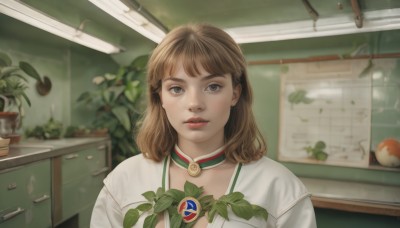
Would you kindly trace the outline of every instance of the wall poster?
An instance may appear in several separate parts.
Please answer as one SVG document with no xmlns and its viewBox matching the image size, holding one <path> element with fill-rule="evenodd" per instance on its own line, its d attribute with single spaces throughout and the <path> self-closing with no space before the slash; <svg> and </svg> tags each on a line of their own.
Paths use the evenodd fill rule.
<svg viewBox="0 0 400 228">
<path fill-rule="evenodd" d="M 306 63 L 298 63 L 286 65 L 281 76 L 280 117 L 280 130 L 278 159 L 282 161 L 358 167 L 368 167 L 370 152 L 371 112 L 371 97 L 372 93 L 371 82 L 371 74 L 367 73 L 372 63 L 368 60 L 339 60 L 337 61 L 330 61 Z"/>
</svg>

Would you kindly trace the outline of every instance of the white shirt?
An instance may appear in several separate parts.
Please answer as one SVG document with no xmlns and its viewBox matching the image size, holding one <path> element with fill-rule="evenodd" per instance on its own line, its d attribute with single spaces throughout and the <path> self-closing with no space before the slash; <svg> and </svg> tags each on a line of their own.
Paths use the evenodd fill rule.
<svg viewBox="0 0 400 228">
<path fill-rule="evenodd" d="M 229 209 L 229 221 L 224 220 L 221 216 L 215 216 L 214 221 L 208 224 L 207 228 L 242 228 L 253 227 L 260 228 L 264 227 L 273 228 L 315 228 L 316 224 L 314 210 L 310 199 L 310 195 L 307 190 L 298 178 L 282 165 L 266 157 L 257 161 L 242 165 L 240 172 L 237 166 L 227 191 L 231 189 L 234 178 L 238 172 L 238 177 L 234 186 L 234 192 L 238 191 L 244 194 L 246 200 L 253 204 L 259 205 L 267 210 L 269 215 L 267 221 L 260 218 L 253 218 L 249 220 L 242 219 L 236 216 Z M 111 227 L 122 227 L 124 215 L 129 209 L 134 208 L 140 204 L 148 201 L 141 194 L 147 191 L 155 191 L 162 185 L 163 175 L 163 162 L 158 163 L 145 158 L 141 155 L 137 155 L 124 161 L 111 172 L 104 181 L 104 186 L 99 195 L 93 210 L 90 228 Z M 137 223 L 134 227 L 143 227 L 143 223 L 146 215 L 142 215 Z M 165 219 L 165 227 L 170 227 L 168 219 Z M 168 167 L 166 167 L 166 176 L 165 180 L 168 181 Z M 168 188 L 168 183 L 166 182 L 166 191 Z"/>
</svg>

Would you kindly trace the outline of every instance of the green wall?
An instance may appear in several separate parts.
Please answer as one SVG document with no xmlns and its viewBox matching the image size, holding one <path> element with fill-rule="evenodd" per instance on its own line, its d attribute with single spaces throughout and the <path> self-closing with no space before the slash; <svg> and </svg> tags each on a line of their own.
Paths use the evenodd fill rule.
<svg viewBox="0 0 400 228">
<path fill-rule="evenodd" d="M 366 53 L 391 53 L 400 52 L 400 45 L 398 41 L 400 37 L 400 31 L 392 31 L 388 32 L 374 33 L 340 36 L 294 40 L 242 45 L 247 61 L 299 58 L 328 55 L 336 55 L 340 56 L 348 54 L 354 51 L 356 47 L 365 43 L 367 46 Z M 254 91 L 254 112 L 259 126 L 267 141 L 268 147 L 267 156 L 277 160 L 279 133 L 279 102 L 281 65 L 261 65 L 250 65 L 248 68 L 250 80 Z M 380 69 L 384 75 L 381 79 L 373 80 L 372 89 L 373 96 L 372 105 L 371 149 L 375 148 L 377 143 L 383 138 L 391 136 L 400 139 L 400 110 L 393 108 L 400 99 L 400 59 L 395 59 L 396 65 L 393 71 L 387 71 Z M 299 176 L 319 178 L 374 183 L 400 186 L 400 172 L 344 167 L 317 165 L 283 162 L 283 164 Z M 335 227 L 349 228 L 356 227 L 400 227 L 400 219 L 395 217 L 364 214 L 322 209 L 316 209 L 318 227 L 326 228 Z M 382 95 L 378 97 L 373 95 L 378 93 Z M 377 110 L 384 110 L 378 113 Z"/>
<path fill-rule="evenodd" d="M 52 82 L 52 88 L 49 94 L 45 96 L 40 96 L 35 89 L 35 81 L 29 78 L 27 94 L 31 101 L 31 108 L 24 103 L 25 116 L 23 120 L 23 128 L 19 130 L 22 134 L 24 129 L 43 124 L 48 121 L 51 115 L 51 110 L 54 109 L 53 118 L 58 121 L 61 121 L 66 127 L 72 124 L 76 125 L 89 123 L 92 119 L 94 111 L 83 110 L 76 105 L 76 98 L 84 91 L 93 89 L 92 78 L 97 75 L 107 72 L 114 72 L 118 66 L 110 56 L 102 53 L 85 48 L 78 48 L 61 45 L 48 45 L 45 41 L 41 42 L 37 42 L 8 36 L 0 33 L 0 51 L 9 54 L 14 64 L 16 64 L 20 61 L 26 61 L 32 64 L 42 76 L 47 75 Z"/>
</svg>

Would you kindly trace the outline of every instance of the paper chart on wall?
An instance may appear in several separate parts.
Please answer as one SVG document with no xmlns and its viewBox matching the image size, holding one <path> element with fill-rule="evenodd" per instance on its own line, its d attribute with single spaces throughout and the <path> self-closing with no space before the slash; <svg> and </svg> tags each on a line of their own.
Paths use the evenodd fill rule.
<svg viewBox="0 0 400 228">
<path fill-rule="evenodd" d="M 333 61 L 310 63 L 289 64 L 282 74 L 280 104 L 280 138 L 278 159 L 284 161 L 360 167 L 368 167 L 369 161 L 369 153 L 371 121 L 371 75 L 365 73 L 371 63 L 367 60 Z"/>
</svg>

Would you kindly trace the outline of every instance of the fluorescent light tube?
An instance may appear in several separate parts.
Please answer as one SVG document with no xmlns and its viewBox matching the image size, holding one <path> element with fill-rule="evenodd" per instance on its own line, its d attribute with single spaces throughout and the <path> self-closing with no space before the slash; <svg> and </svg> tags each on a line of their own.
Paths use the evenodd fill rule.
<svg viewBox="0 0 400 228">
<path fill-rule="evenodd" d="M 165 32 L 152 23 L 147 19 L 131 7 L 128 6 L 119 0 L 88 0 L 92 3 L 105 12 L 109 14 L 118 20 L 154 42 L 158 43 L 165 37 Z"/>
<path fill-rule="evenodd" d="M 16 19 L 53 34 L 74 42 L 107 54 L 117 53 L 122 50 L 118 47 L 81 31 L 77 29 L 62 23 L 26 5 L 19 1 L 13 0 L 1 0 L 0 5 L 0 13 L 7 15 Z"/>
<path fill-rule="evenodd" d="M 322 18 L 317 21 L 316 20 L 315 29 L 313 27 L 313 22 L 311 20 L 277 24 L 241 27 L 225 29 L 234 39 L 237 43 L 252 43 L 272 41 L 285 40 L 304 38 L 329 36 L 380 31 L 389 30 L 400 29 L 400 9 L 396 9 L 382 10 L 366 12 L 364 14 L 364 24 L 362 28 L 357 28 L 352 17 L 346 16 L 327 18 Z"/>
</svg>

